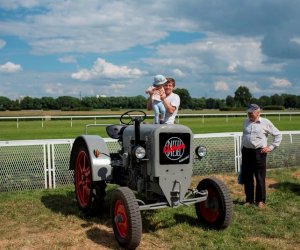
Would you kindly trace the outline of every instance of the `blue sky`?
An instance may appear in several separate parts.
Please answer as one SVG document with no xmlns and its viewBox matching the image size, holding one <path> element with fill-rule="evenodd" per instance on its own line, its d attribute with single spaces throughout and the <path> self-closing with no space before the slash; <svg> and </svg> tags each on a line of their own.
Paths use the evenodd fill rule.
<svg viewBox="0 0 300 250">
<path fill-rule="evenodd" d="M 152 83 L 154 75 L 161 74 L 175 78 L 178 87 L 187 89 L 192 97 L 225 98 L 229 95 L 233 96 L 236 89 L 240 86 L 247 86 L 254 97 L 284 93 L 300 95 L 300 17 L 299 13 L 300 1 L 294 0 L 216 0 L 212 1 L 202 0 L 123 0 L 98 1 L 94 0 L 0 0 L 0 95 L 15 99 L 21 96 L 41 97 L 46 96 L 56 97 L 66 95 L 75 97 L 104 95 L 109 96 L 128 96 L 145 95 L 145 90 Z"/>
</svg>

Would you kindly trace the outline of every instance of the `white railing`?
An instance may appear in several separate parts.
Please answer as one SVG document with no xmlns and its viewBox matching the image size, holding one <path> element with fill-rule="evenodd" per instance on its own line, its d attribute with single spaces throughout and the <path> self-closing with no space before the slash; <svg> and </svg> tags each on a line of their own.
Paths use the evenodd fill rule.
<svg viewBox="0 0 300 250">
<path fill-rule="evenodd" d="M 0 141 L 0 191 L 13 191 L 31 189 L 55 188 L 62 185 L 73 183 L 73 172 L 69 170 L 69 160 L 73 139 L 62 139 L 58 140 L 37 140 L 15 141 Z M 236 132 L 230 133 L 222 133 L 198 134 L 194 135 L 193 145 L 202 144 L 208 148 L 208 155 L 200 161 L 195 160 L 193 164 L 194 174 L 228 173 L 238 172 L 240 164 L 241 138 L 241 133 Z M 282 131 L 283 139 L 279 148 L 275 151 L 268 155 L 268 168 L 277 168 L 284 167 L 299 166 L 300 158 L 300 131 Z M 109 138 L 104 138 L 107 144 L 110 152 L 117 152 L 120 147 L 117 141 Z"/>
<path fill-rule="evenodd" d="M 20 119 L 21 120 L 34 120 L 41 121 L 41 127 L 44 127 L 44 124 L 46 120 L 56 119 L 65 120 L 70 120 L 70 127 L 74 126 L 73 125 L 73 121 L 75 120 L 82 119 L 93 119 L 95 124 L 97 123 L 97 119 L 110 118 L 118 118 L 121 116 L 119 115 L 99 115 L 77 116 L 78 115 L 70 116 L 72 115 L 66 116 L 54 116 L 48 115 L 46 116 L 16 116 L 0 117 L 0 121 L 3 120 L 11 120 L 16 121 L 16 127 L 19 128 Z M 238 113 L 226 113 L 204 114 L 177 114 L 177 121 L 179 124 L 180 118 L 187 117 L 197 117 L 202 118 L 202 123 L 204 123 L 205 118 L 214 117 L 224 117 L 227 123 L 230 117 L 246 117 L 246 113 L 245 112 L 242 112 Z M 263 112 L 260 114 L 264 117 L 271 116 L 269 115 L 275 116 L 273 115 L 278 116 L 278 120 L 280 121 L 282 116 L 289 116 L 289 120 L 293 120 L 292 119 L 293 116 L 300 115 L 300 112 Z M 153 115 L 151 114 L 147 114 L 147 117 L 153 117 Z"/>
</svg>

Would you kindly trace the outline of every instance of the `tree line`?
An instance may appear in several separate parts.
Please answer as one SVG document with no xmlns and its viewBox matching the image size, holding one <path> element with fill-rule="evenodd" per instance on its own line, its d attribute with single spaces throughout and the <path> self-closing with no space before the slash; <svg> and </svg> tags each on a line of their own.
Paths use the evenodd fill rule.
<svg viewBox="0 0 300 250">
<path fill-rule="evenodd" d="M 126 97 L 122 96 L 116 97 L 84 97 L 80 98 L 69 96 L 61 96 L 57 98 L 47 97 L 37 98 L 29 97 L 29 96 L 16 100 L 12 100 L 4 96 L 0 96 L 0 110 L 4 111 L 7 110 L 80 110 L 107 109 L 115 110 L 122 109 L 144 109 L 146 106 L 147 98 L 141 95 L 133 97 Z M 256 103 L 266 109 L 270 107 L 274 109 L 300 109 L 300 96 L 288 94 L 275 94 L 271 96 L 266 96 L 264 95 L 258 98 L 254 98 L 248 88 L 244 86 L 238 87 L 233 96 L 227 96 L 226 99 L 208 98 L 192 98 L 187 89 L 182 88 L 178 88 L 173 91 L 181 97 L 180 109 L 191 109 L 195 110 L 208 109 L 233 110 L 243 110 L 250 103 Z"/>
</svg>

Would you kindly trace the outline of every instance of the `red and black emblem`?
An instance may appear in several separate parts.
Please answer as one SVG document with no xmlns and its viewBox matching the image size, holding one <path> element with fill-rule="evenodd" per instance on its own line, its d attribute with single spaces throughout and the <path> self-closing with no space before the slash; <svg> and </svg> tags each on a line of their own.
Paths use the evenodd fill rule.
<svg viewBox="0 0 300 250">
<path fill-rule="evenodd" d="M 160 137 L 160 164 L 164 165 L 167 164 L 188 164 L 190 159 L 190 154 L 189 156 L 190 148 L 190 134 L 188 133 L 161 133 L 159 137 Z"/>
</svg>

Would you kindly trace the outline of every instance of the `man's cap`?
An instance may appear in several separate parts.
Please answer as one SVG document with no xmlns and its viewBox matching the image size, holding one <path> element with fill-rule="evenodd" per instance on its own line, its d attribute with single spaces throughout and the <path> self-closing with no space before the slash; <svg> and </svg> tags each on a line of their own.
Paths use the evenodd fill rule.
<svg viewBox="0 0 300 250">
<path fill-rule="evenodd" d="M 160 86 L 166 83 L 167 81 L 167 79 L 162 75 L 156 75 L 154 78 L 153 86 Z"/>
<path fill-rule="evenodd" d="M 260 111 L 260 107 L 256 104 L 250 104 L 248 107 L 247 111 L 248 113 L 256 111 Z"/>
</svg>

